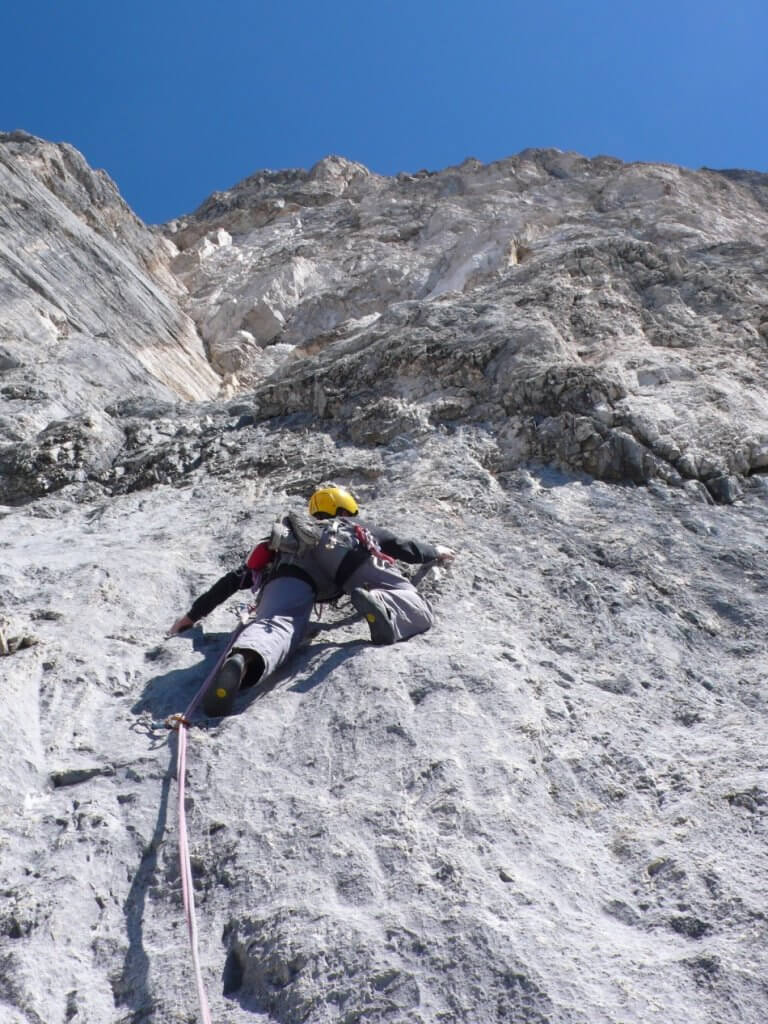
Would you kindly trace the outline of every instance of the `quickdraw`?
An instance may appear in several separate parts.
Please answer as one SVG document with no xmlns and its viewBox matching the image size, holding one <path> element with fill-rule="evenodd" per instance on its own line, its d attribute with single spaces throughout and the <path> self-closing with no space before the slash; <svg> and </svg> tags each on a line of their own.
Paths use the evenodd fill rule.
<svg viewBox="0 0 768 1024">
<path fill-rule="evenodd" d="M 395 564 L 396 558 L 383 553 L 377 545 L 375 539 L 370 531 L 359 524 L 355 524 L 354 531 L 356 537 L 362 546 L 373 556 L 389 564 Z"/>
</svg>

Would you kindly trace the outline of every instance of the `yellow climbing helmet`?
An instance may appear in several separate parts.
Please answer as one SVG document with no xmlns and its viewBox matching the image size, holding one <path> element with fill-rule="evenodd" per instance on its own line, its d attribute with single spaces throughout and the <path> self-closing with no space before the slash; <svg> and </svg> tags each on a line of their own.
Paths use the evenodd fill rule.
<svg viewBox="0 0 768 1024">
<path fill-rule="evenodd" d="M 312 495 L 309 501 L 309 514 L 321 518 L 334 517 L 338 515 L 358 515 L 358 504 L 350 492 L 343 488 L 331 485 L 318 488 Z"/>
</svg>

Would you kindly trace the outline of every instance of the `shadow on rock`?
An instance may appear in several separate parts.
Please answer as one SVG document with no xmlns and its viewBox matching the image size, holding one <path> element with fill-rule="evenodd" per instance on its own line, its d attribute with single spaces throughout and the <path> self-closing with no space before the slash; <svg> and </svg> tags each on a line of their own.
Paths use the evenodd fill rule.
<svg viewBox="0 0 768 1024">
<path fill-rule="evenodd" d="M 150 958 L 144 946 L 144 913 L 148 895 L 153 885 L 157 883 L 158 852 L 164 839 L 171 782 L 175 777 L 176 756 L 174 752 L 163 780 L 157 818 L 150 841 L 143 851 L 139 865 L 133 877 L 127 897 L 123 906 L 128 944 L 120 977 L 111 982 L 115 1004 L 128 1007 L 132 1012 L 131 1021 L 150 1020 L 155 1009 L 155 1003 L 151 994 L 149 980 Z"/>
<path fill-rule="evenodd" d="M 170 657 L 167 643 L 179 640 L 191 642 L 194 651 L 203 655 L 203 661 L 184 669 L 175 669 L 153 677 L 148 681 L 140 699 L 131 709 L 136 716 L 149 712 L 157 723 L 184 710 L 213 669 L 231 638 L 231 633 L 204 634 L 200 629 L 193 629 L 172 640 L 148 650 L 145 656 L 148 661 L 158 663 Z M 266 679 L 249 686 L 247 682 L 238 698 L 235 714 L 241 714 L 255 701 L 265 696 L 281 684 L 285 684 L 298 675 L 302 677 L 294 685 L 286 687 L 296 692 L 305 693 L 317 686 L 358 648 L 367 644 L 367 640 L 363 638 L 338 642 L 327 641 L 312 643 L 316 637 L 360 621 L 360 616 L 355 613 L 342 619 L 325 623 L 317 622 L 312 624 L 307 639 L 286 665 Z M 330 652 L 315 669 L 312 662 L 324 651 Z M 207 720 L 196 721 L 200 712 L 195 713 L 195 724 L 204 726 Z M 219 719 L 209 719 L 210 724 L 218 724 Z"/>
<path fill-rule="evenodd" d="M 354 654 L 356 650 L 368 645 L 367 641 L 361 638 L 337 643 L 329 642 L 314 644 L 308 652 L 309 657 L 313 660 L 322 652 L 328 652 L 317 667 L 308 675 L 288 688 L 293 692 L 304 693 L 308 692 L 320 684 L 345 661 Z"/>
<path fill-rule="evenodd" d="M 271 676 L 245 689 L 238 699 L 238 706 L 234 714 L 241 714 L 248 710 L 253 703 L 263 698 L 282 684 L 291 692 L 306 693 L 318 686 L 359 648 L 366 643 L 362 640 L 351 640 L 340 643 L 327 642 L 314 644 L 289 661 L 287 665 Z M 314 670 L 307 672 L 316 657 L 326 651 L 330 652 Z M 291 685 L 285 685 L 298 675 L 303 676 Z"/>
<path fill-rule="evenodd" d="M 547 465 L 531 465 L 528 470 L 531 478 L 537 481 L 542 488 L 548 490 L 568 486 L 576 482 L 589 486 L 594 483 L 594 479 L 589 474 L 563 470 L 555 466 Z"/>
<path fill-rule="evenodd" d="M 203 660 L 187 668 L 175 669 L 149 679 L 139 700 L 130 710 L 137 715 L 149 711 L 156 720 L 163 720 L 168 716 L 184 710 L 215 665 L 231 636 L 225 633 L 205 634 L 199 629 L 193 629 L 177 638 L 173 638 L 165 643 L 190 641 L 194 651 L 203 655 Z M 148 651 L 145 657 L 150 662 L 161 661 L 167 649 L 164 644 Z"/>
</svg>

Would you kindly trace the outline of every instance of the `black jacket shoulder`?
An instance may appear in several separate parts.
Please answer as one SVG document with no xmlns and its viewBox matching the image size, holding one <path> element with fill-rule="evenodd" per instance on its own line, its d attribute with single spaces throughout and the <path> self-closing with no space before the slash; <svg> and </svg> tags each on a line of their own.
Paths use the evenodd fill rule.
<svg viewBox="0 0 768 1024">
<path fill-rule="evenodd" d="M 388 528 L 375 526 L 361 521 L 360 526 L 370 531 L 383 553 L 406 563 L 417 564 L 429 562 L 437 559 L 437 551 L 434 545 L 409 538 L 404 538 Z"/>
</svg>

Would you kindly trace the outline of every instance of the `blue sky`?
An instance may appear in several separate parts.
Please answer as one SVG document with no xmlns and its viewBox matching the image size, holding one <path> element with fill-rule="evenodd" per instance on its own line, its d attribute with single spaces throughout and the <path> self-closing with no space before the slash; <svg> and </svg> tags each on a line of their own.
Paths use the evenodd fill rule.
<svg viewBox="0 0 768 1024">
<path fill-rule="evenodd" d="M 539 146 L 696 167 L 741 167 L 768 171 L 768 3 L 764 0 L 537 0 L 431 0 L 307 2 L 303 0 L 134 0 L 129 4 L 105 0 L 9 0 L 0 6 L 0 130 L 23 129 L 48 139 L 73 143 L 94 166 L 106 169 L 136 212 L 147 222 L 158 222 L 191 211 L 214 190 L 227 188 L 260 168 L 308 167 L 328 153 L 339 153 L 382 173 L 444 167 L 472 156 L 486 162 Z"/>
</svg>

